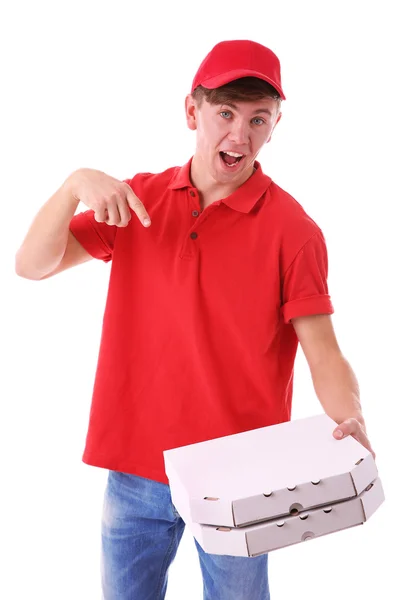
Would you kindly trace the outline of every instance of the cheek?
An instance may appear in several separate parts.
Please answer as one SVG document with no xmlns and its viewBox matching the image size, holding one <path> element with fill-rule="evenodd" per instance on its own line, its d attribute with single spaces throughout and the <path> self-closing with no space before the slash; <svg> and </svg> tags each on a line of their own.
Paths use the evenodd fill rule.
<svg viewBox="0 0 415 600">
<path fill-rule="evenodd" d="M 221 129 L 215 126 L 210 123 L 203 131 L 203 135 L 205 142 L 205 144 L 211 146 L 216 147 L 226 135 Z"/>
<path fill-rule="evenodd" d="M 263 146 L 268 140 L 272 132 L 272 127 L 267 127 L 257 131 L 253 137 L 253 139 L 255 147 L 259 148 Z"/>
<path fill-rule="evenodd" d="M 197 130 L 196 130 L 198 146 L 215 153 L 222 141 L 226 136 L 228 132 L 227 123 L 225 122 L 218 121 L 211 117 L 199 119 Z"/>
</svg>

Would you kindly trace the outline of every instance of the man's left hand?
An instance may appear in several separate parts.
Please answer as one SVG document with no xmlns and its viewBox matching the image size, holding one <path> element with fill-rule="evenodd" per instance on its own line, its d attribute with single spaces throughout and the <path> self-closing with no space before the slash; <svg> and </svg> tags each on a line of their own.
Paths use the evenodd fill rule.
<svg viewBox="0 0 415 600">
<path fill-rule="evenodd" d="M 353 437 L 359 442 L 368 450 L 370 451 L 374 459 L 376 459 L 376 455 L 371 445 L 364 428 L 359 421 L 355 418 L 349 418 L 336 427 L 333 433 L 334 437 L 339 440 L 349 435 Z"/>
</svg>

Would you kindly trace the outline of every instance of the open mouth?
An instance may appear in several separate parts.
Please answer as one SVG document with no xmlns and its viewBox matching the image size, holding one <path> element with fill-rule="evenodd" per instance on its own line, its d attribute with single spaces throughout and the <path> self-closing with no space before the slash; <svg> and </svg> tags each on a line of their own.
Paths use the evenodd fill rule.
<svg viewBox="0 0 415 600">
<path fill-rule="evenodd" d="M 227 168 L 231 169 L 235 169 L 241 162 L 245 157 L 245 155 L 241 155 L 237 153 L 220 151 L 219 153 L 220 155 L 222 164 Z"/>
</svg>

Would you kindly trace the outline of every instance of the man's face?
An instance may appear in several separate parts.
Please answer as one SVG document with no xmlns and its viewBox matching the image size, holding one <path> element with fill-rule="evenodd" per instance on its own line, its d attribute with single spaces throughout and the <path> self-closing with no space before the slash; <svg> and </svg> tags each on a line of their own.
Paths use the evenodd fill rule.
<svg viewBox="0 0 415 600">
<path fill-rule="evenodd" d="M 263 145 L 270 141 L 273 130 L 281 117 L 281 113 L 277 114 L 277 102 L 271 98 L 252 101 L 236 102 L 229 104 L 213 105 L 204 100 L 199 109 L 189 94 L 186 98 L 186 115 L 189 128 L 196 130 L 196 148 L 195 157 L 202 162 L 204 166 L 215 181 L 225 184 L 243 182 L 252 174 L 254 162 Z M 226 150 L 243 156 L 236 159 L 226 155 Z"/>
</svg>

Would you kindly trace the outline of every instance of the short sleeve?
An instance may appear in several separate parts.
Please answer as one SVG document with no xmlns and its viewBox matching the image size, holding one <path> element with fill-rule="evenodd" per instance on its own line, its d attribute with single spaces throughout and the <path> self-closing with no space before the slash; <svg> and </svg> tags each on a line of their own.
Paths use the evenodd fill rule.
<svg viewBox="0 0 415 600">
<path fill-rule="evenodd" d="M 117 226 L 95 221 L 94 211 L 91 209 L 86 211 L 78 213 L 71 219 L 69 229 L 79 242 L 92 257 L 107 262 L 111 261 L 113 252 L 115 239 L 117 231 Z M 131 179 L 127 179 L 123 182 L 130 184 Z"/>
<path fill-rule="evenodd" d="M 281 312 L 285 323 L 288 324 L 292 318 L 316 314 L 332 314 L 334 310 L 328 290 L 327 278 L 328 274 L 328 258 L 325 240 L 320 229 L 307 241 L 298 253 L 284 275 L 282 285 L 282 301 Z"/>
</svg>

